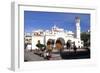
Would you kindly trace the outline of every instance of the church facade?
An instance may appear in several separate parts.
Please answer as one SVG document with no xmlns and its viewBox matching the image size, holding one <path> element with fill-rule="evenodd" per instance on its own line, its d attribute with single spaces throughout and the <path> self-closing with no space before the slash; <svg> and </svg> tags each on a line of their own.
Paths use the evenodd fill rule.
<svg viewBox="0 0 100 73">
<path fill-rule="evenodd" d="M 75 44 L 77 48 L 80 47 L 80 49 L 83 45 L 83 41 L 81 39 L 81 34 L 80 36 L 81 32 L 80 23 L 80 19 L 81 18 L 77 17 L 75 19 L 76 25 L 75 23 L 76 28 L 76 32 L 74 33 L 71 31 L 67 31 L 66 29 L 66 31 L 62 28 L 60 28 L 55 25 L 50 29 L 52 30 L 44 30 L 46 31 L 42 30 L 37 30 L 32 32 L 32 49 L 36 49 L 37 48 L 36 45 L 38 41 L 38 40 L 42 43 L 40 44 L 45 44 L 45 46 L 47 42 L 51 40 L 55 41 L 54 42 L 55 45 L 55 43 L 58 39 L 61 40 L 62 43 L 64 44 L 68 42 L 69 39 L 71 42 L 75 42 Z"/>
</svg>

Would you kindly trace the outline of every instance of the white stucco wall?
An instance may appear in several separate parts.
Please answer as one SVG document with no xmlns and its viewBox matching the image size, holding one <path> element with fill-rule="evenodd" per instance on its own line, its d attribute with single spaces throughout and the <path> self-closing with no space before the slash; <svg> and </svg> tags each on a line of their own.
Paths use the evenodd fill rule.
<svg viewBox="0 0 100 73">
<path fill-rule="evenodd" d="M 36 45 L 39 39 L 41 43 L 41 44 L 45 44 L 46 46 L 47 41 L 50 39 L 54 39 L 56 43 L 56 40 L 59 38 L 63 38 L 65 41 L 66 44 L 68 40 L 72 40 L 70 41 L 75 42 L 76 47 L 80 46 L 80 47 L 84 45 L 81 44 L 81 40 L 77 39 L 78 38 L 70 37 L 71 36 L 66 37 L 65 35 L 48 35 L 46 36 L 45 37 L 45 43 L 44 40 L 44 36 L 32 36 L 32 49 L 36 49 L 37 48 Z"/>
<path fill-rule="evenodd" d="M 44 36 L 32 36 L 32 49 L 36 49 L 37 48 L 36 45 L 39 39 L 42 45 L 43 43 L 44 45 Z"/>
</svg>

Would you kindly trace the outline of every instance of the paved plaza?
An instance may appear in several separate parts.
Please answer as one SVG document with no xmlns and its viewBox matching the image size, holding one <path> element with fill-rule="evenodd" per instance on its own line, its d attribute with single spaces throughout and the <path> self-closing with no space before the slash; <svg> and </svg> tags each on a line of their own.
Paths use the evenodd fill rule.
<svg viewBox="0 0 100 73">
<path fill-rule="evenodd" d="M 56 50 L 53 50 L 51 59 L 49 60 L 58 60 L 67 59 L 65 60 L 70 59 L 83 59 L 90 58 L 90 51 L 85 49 L 77 49 L 77 50 L 76 54 L 73 49 L 65 49 L 62 53 L 58 53 L 60 52 Z M 24 53 L 24 60 L 25 62 L 30 61 L 46 61 L 48 60 L 43 57 L 44 56 L 37 55 L 39 54 L 34 53 L 34 51 L 25 50 Z"/>
</svg>

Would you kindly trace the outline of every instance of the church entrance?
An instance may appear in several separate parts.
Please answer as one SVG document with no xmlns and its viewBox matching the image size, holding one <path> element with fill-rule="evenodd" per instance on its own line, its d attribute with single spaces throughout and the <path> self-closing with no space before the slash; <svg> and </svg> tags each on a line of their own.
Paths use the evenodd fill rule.
<svg viewBox="0 0 100 73">
<path fill-rule="evenodd" d="M 56 48 L 59 49 L 64 49 L 65 41 L 62 37 L 58 38 L 57 37 L 56 44 Z"/>
<path fill-rule="evenodd" d="M 69 39 L 66 44 L 67 49 L 71 49 L 72 43 L 70 39 Z"/>
</svg>

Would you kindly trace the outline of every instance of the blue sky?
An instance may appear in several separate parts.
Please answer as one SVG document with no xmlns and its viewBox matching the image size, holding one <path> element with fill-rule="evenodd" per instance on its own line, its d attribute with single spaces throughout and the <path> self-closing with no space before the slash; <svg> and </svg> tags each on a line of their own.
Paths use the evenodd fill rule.
<svg viewBox="0 0 100 73">
<path fill-rule="evenodd" d="M 59 27 L 60 28 L 64 28 L 62 29 L 69 30 L 75 32 L 75 17 L 78 17 L 76 16 L 80 17 L 81 22 L 80 23 L 81 28 L 81 32 L 86 32 L 84 31 L 90 30 L 90 14 L 75 13 L 71 13 L 57 12 L 47 12 L 33 11 L 24 11 L 24 31 L 27 32 L 32 32 L 32 30 L 43 29 L 44 30 L 48 30 L 46 29 L 50 30 L 52 27 L 53 26 L 55 25 Z"/>
</svg>

